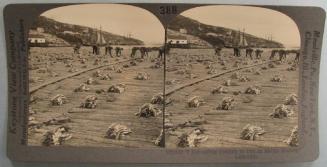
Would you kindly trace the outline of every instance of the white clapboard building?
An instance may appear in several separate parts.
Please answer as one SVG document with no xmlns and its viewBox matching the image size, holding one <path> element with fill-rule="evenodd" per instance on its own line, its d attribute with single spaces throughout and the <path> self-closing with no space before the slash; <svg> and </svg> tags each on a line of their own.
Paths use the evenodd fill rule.
<svg viewBox="0 0 327 167">
<path fill-rule="evenodd" d="M 178 35 L 170 35 L 168 34 L 167 40 L 167 44 L 171 45 L 170 46 L 170 47 L 175 48 L 187 48 L 189 47 L 189 43 L 188 39 L 184 36 Z"/>
<path fill-rule="evenodd" d="M 31 43 L 46 43 L 45 37 L 42 35 L 32 34 L 30 35 L 29 36 L 28 41 Z"/>
<path fill-rule="evenodd" d="M 168 35 L 167 39 L 167 43 L 171 44 L 172 47 L 187 47 L 189 43 L 186 37 L 177 35 Z"/>
<path fill-rule="evenodd" d="M 29 41 L 30 46 L 42 46 L 46 45 L 46 40 L 44 36 L 43 35 L 35 34 L 30 34 L 28 38 L 28 43 Z"/>
</svg>

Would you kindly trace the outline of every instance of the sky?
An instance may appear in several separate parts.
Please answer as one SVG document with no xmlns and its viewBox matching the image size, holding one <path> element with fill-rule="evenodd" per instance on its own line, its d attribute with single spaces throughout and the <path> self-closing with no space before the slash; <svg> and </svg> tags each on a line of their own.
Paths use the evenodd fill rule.
<svg viewBox="0 0 327 167">
<path fill-rule="evenodd" d="M 66 23 L 86 26 L 96 28 L 102 27 L 103 30 L 116 34 L 125 36 L 132 33 L 132 37 L 142 40 L 147 44 L 162 44 L 164 41 L 164 29 L 159 20 L 151 13 L 143 9 L 127 5 L 115 4 L 83 4 L 81 5 L 73 5 L 52 9 L 42 14 L 44 16 Z M 182 15 L 197 20 L 202 23 L 217 26 L 229 28 L 236 30 L 241 30 L 245 29 L 245 32 L 260 37 L 265 38 L 272 35 L 273 40 L 283 43 L 287 47 L 298 47 L 300 44 L 300 37 L 298 29 L 295 23 L 291 18 L 279 12 L 265 8 L 241 6 L 214 5 L 212 6 L 196 7 L 182 13 Z"/>
<path fill-rule="evenodd" d="M 116 34 L 125 36 L 131 33 L 132 37 L 143 41 L 147 44 L 160 44 L 164 43 L 164 28 L 158 19 L 154 15 L 149 12 L 145 10 L 140 8 L 127 5 L 113 4 L 84 4 L 80 5 L 74 5 L 56 8 L 45 12 L 41 15 L 47 17 L 60 22 L 79 25 L 86 26 L 94 28 L 99 28 L 101 25 L 102 30 Z"/>
<path fill-rule="evenodd" d="M 300 35 L 297 26 L 293 20 L 289 17 L 277 11 L 272 10 L 264 8 L 255 7 L 239 6 L 218 5 L 216 6 L 207 6 L 194 8 L 186 11 L 181 14 L 182 15 L 196 20 L 200 22 L 205 24 L 229 28 L 236 30 L 241 30 L 245 29 L 245 32 L 256 36 L 266 38 L 271 35 L 272 35 L 274 41 L 281 42 L 284 46 L 289 47 L 300 47 Z"/>
</svg>

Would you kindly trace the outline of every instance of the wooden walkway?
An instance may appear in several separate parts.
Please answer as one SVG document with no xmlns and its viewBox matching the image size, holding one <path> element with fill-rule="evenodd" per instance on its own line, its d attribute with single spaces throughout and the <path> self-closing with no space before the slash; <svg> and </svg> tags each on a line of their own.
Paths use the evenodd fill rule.
<svg viewBox="0 0 327 167">
<path fill-rule="evenodd" d="M 165 107 L 165 111 L 173 115 L 165 117 L 175 125 L 181 124 L 200 115 L 207 120 L 207 124 L 201 125 L 209 139 L 198 147 L 287 147 L 283 140 L 289 137 L 291 129 L 298 124 L 297 106 L 290 106 L 295 110 L 295 114 L 290 118 L 278 119 L 273 119 L 268 116 L 276 105 L 281 104 L 289 94 L 298 92 L 298 71 L 286 71 L 290 64 L 284 63 L 273 68 L 267 66 L 271 61 L 253 60 L 248 60 L 244 58 L 236 58 L 231 56 L 231 50 L 224 49 L 222 53 L 225 65 L 221 65 L 212 50 L 200 49 L 187 50 L 173 49 L 167 60 L 167 66 L 166 81 L 176 80 L 176 83 L 164 85 L 164 73 L 163 68 L 150 68 L 155 64 L 150 59 L 137 63 L 137 66 L 131 66 L 123 69 L 123 65 L 129 64 L 130 60 L 125 57 L 113 59 L 109 58 L 109 63 L 93 66 L 89 64 L 89 68 L 50 79 L 40 84 L 33 84 L 30 88 L 30 92 L 37 100 L 29 106 L 37 113 L 31 116 L 37 121 L 42 122 L 60 116 L 65 115 L 71 118 L 72 122 L 64 124 L 71 128 L 72 138 L 64 143 L 65 146 L 86 146 L 148 148 L 158 148 L 153 141 L 158 137 L 163 126 L 163 116 L 148 118 L 140 118 L 134 115 L 143 104 L 150 102 L 152 96 L 162 93 L 164 86 L 166 90 L 165 95 L 174 101 Z M 112 140 L 104 137 L 108 126 L 116 122 L 124 124 L 132 129 L 132 133 L 122 140 Z M 263 127 L 268 132 L 256 141 L 240 140 L 240 132 L 247 123 Z M 226 94 L 211 94 L 212 90 L 222 85 L 234 72 L 238 72 L 242 75 L 247 75 L 251 79 L 248 83 L 232 79 L 234 86 L 225 87 L 230 91 Z M 166 133 L 166 147 L 175 148 L 181 134 L 190 131 L 194 128 L 178 128 L 173 132 Z M 236 108 L 230 111 L 219 111 L 215 109 L 224 97 L 233 97 L 236 102 Z M 98 99 L 96 109 L 81 109 L 79 106 L 87 95 L 96 95 Z M 106 92 L 97 95 L 96 90 L 106 90 L 112 85 L 121 83 L 126 84 L 126 91 L 120 94 L 110 94 Z M 262 89 L 262 93 L 258 95 L 247 95 L 243 93 L 234 96 L 233 91 L 243 91 L 251 85 L 259 85 Z M 97 83 L 87 86 L 91 89 L 86 92 L 74 92 L 73 90 L 90 77 L 95 79 Z M 57 94 L 66 95 L 68 102 L 61 106 L 50 106 L 50 99 Z M 197 108 L 187 108 L 187 100 L 194 96 L 200 96 L 206 103 Z M 28 143 L 32 145 L 40 145 L 43 133 L 30 130 Z M 92 75 L 97 70 L 101 70 L 103 74 L 110 74 L 113 80 L 99 80 Z M 138 72 L 147 72 L 150 76 L 150 80 L 136 80 L 135 77 Z M 283 76 L 283 82 L 270 82 L 271 77 L 276 74 Z M 194 79 L 187 74 L 177 74 L 176 71 L 187 68 L 194 75 Z M 208 74 L 209 69 L 206 68 L 209 64 L 218 71 L 214 74 Z M 53 129 L 59 126 L 41 126 L 44 131 Z M 108 67 L 122 68 L 123 72 L 118 73 Z M 267 59 L 269 51 L 265 51 L 262 59 Z M 240 67 L 234 67 L 236 60 L 241 62 Z M 262 75 L 253 74 L 257 70 L 261 71 Z M 150 57 L 155 57 L 157 53 L 151 53 Z M 74 59 L 72 63 L 80 63 Z M 157 104 L 158 109 L 164 107 Z M 262 71 L 263 66 L 269 67 Z"/>
<path fill-rule="evenodd" d="M 179 85 L 166 85 L 168 97 L 173 100 L 173 104 L 166 107 L 166 111 L 172 114 L 166 117 L 176 126 L 183 123 L 201 116 L 208 122 L 197 127 L 205 128 L 205 133 L 208 137 L 208 141 L 199 144 L 199 147 L 206 147 L 210 148 L 221 147 L 287 147 L 288 145 L 282 141 L 288 138 L 293 127 L 298 124 L 297 105 L 288 107 L 294 108 L 295 114 L 289 118 L 279 119 L 274 119 L 268 116 L 278 104 L 283 104 L 286 97 L 291 94 L 298 92 L 298 71 L 287 71 L 286 69 L 290 66 L 287 62 L 272 68 L 268 67 L 268 61 L 263 62 L 254 60 L 246 60 L 242 58 L 242 62 L 248 61 L 247 65 L 241 64 L 239 69 L 232 66 L 237 59 L 229 56 L 232 52 L 224 51 L 227 70 L 219 70 L 226 66 L 219 65 L 216 60 L 212 58 L 213 66 L 220 71 L 224 71 L 214 75 L 208 75 L 205 63 L 192 63 L 190 70 L 195 76 L 207 76 L 191 80 L 185 79 L 185 75 L 176 74 L 175 72 L 168 72 L 167 76 L 167 80 L 180 79 Z M 255 125 L 264 128 L 267 133 L 255 141 L 248 141 L 240 139 L 240 134 L 243 127 L 248 124 Z M 178 128 L 173 131 L 166 130 L 166 147 L 171 148 L 177 148 L 178 138 L 181 134 L 191 132 L 195 127 L 187 127 L 185 128 Z M 234 109 L 229 111 L 215 110 L 225 97 L 234 97 L 236 104 Z M 194 96 L 199 96 L 206 103 L 197 108 L 191 108 L 187 106 L 187 100 Z M 225 81 L 230 79 L 234 86 L 223 86 L 230 91 L 225 94 L 212 94 L 211 91 L 215 88 L 222 86 Z M 254 85 L 260 86 L 263 92 L 258 95 L 252 95 L 244 94 L 245 89 Z M 236 79 L 231 79 L 231 75 L 237 71 L 240 75 L 244 75 L 252 79 L 248 82 L 241 82 Z M 282 75 L 283 82 L 271 82 L 272 75 Z M 263 75 L 254 75 L 257 70 L 261 71 Z M 232 93 L 236 91 L 240 91 L 244 93 L 237 95 Z M 267 59 L 269 52 L 265 52 L 264 59 Z M 261 70 L 263 66 L 267 67 L 267 70 Z M 176 66 L 181 67 L 182 63 L 176 64 Z M 183 61 L 189 63 L 189 58 Z M 208 51 L 208 58 L 212 53 Z M 288 61 L 293 60 L 290 57 Z M 172 62 L 170 65 L 174 66 Z"/>
<path fill-rule="evenodd" d="M 150 103 L 151 97 L 163 91 L 163 68 L 154 69 L 150 67 L 156 63 L 149 60 L 142 62 L 137 62 L 137 66 L 130 66 L 124 69 L 123 65 L 130 65 L 130 60 L 121 57 L 120 60 L 114 63 L 96 66 L 54 79 L 35 87 L 31 88 L 33 95 L 37 100 L 30 105 L 31 109 L 37 112 L 33 116 L 37 122 L 43 122 L 56 117 L 64 115 L 70 117 L 72 122 L 63 124 L 71 128 L 72 138 L 64 143 L 65 146 L 88 146 L 146 148 L 157 147 L 153 142 L 159 135 L 162 128 L 162 116 L 147 118 L 141 118 L 135 115 L 143 104 Z M 124 138 L 124 140 L 115 140 L 104 138 L 108 127 L 115 122 L 121 123 L 131 128 L 132 133 Z M 98 99 L 96 109 L 83 109 L 79 107 L 87 95 L 96 95 Z M 30 145 L 41 145 L 43 133 L 38 133 L 39 131 L 30 130 L 28 141 Z M 50 105 L 50 99 L 58 94 L 63 94 L 67 99 L 67 103 L 61 106 L 54 106 Z M 121 83 L 126 85 L 125 93 L 117 94 L 111 94 L 106 92 L 111 85 L 119 84 Z M 91 77 L 97 82 L 87 86 L 91 89 L 86 92 L 74 92 L 74 89 Z M 102 71 L 103 74 L 110 74 L 113 80 L 101 80 L 93 76 L 95 69 Z M 135 78 L 138 72 L 147 72 L 150 76 L 150 80 L 136 80 Z M 54 129 L 61 125 L 53 125 L 49 126 L 42 126 L 40 130 L 44 131 Z M 109 70 L 109 67 L 121 68 L 123 72 L 118 74 L 115 70 Z M 97 95 L 96 90 L 104 90 L 106 91 Z M 151 53 L 150 57 L 155 57 L 157 53 Z M 157 106 L 159 109 L 163 106 Z"/>
</svg>

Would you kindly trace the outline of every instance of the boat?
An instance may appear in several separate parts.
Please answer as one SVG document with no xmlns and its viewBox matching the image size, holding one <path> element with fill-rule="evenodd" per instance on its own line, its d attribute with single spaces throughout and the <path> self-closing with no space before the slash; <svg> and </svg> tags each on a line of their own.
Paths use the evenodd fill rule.
<svg viewBox="0 0 327 167">
<path fill-rule="evenodd" d="M 97 32 L 97 34 L 96 45 L 101 46 L 105 46 L 107 43 L 105 39 L 104 40 L 104 35 L 103 37 L 101 26 L 100 28 Z"/>
<path fill-rule="evenodd" d="M 244 28 L 242 33 L 240 30 L 239 30 L 237 34 L 235 36 L 233 41 L 231 42 L 226 42 L 225 45 L 226 48 L 248 48 L 249 46 L 249 45 L 245 36 L 245 32 Z"/>
<path fill-rule="evenodd" d="M 245 48 L 249 46 L 247 41 L 245 37 L 245 35 L 244 31 L 245 33 L 244 28 L 242 34 L 239 30 L 239 40 L 238 47 L 241 48 Z"/>
</svg>

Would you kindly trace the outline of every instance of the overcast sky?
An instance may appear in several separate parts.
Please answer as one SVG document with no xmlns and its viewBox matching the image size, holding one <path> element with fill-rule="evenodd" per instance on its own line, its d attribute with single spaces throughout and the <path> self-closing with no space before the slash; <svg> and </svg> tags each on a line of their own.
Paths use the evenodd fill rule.
<svg viewBox="0 0 327 167">
<path fill-rule="evenodd" d="M 164 29 L 160 22 L 154 15 L 143 9 L 136 7 L 126 5 L 112 4 L 85 4 L 81 5 L 75 5 L 62 7 L 53 9 L 46 12 L 41 15 L 45 16 L 61 22 L 72 24 L 81 25 L 90 27 L 94 28 L 98 28 L 101 26 L 103 30 L 116 34 L 125 36 L 129 33 L 132 34 L 132 37 L 139 39 L 143 41 L 147 44 L 160 44 L 164 43 Z"/>
<path fill-rule="evenodd" d="M 260 37 L 267 38 L 267 35 L 272 35 L 274 40 L 283 43 L 287 47 L 296 47 L 300 46 L 300 35 L 297 27 L 295 23 L 292 19 L 285 15 L 279 12 L 273 10 L 262 8 L 257 7 L 235 6 L 228 6 L 223 5 L 219 6 L 211 6 L 199 7 L 188 10 L 182 13 L 183 16 L 189 17 L 203 23 L 211 25 L 224 27 L 231 28 L 237 30 L 245 28 L 246 33 L 252 34 Z"/>
<path fill-rule="evenodd" d="M 42 14 L 42 15 L 56 20 L 61 22 L 99 28 L 101 25 L 103 30 L 116 34 L 123 35 L 130 33 L 133 37 L 141 40 L 148 44 L 159 43 L 163 43 L 164 39 L 164 28 L 156 17 L 147 11 L 140 8 L 126 5 L 114 4 L 85 4 L 81 5 L 74 5 L 57 8 L 48 11 Z M 218 5 L 216 6 L 207 6 L 194 8 L 181 13 L 183 15 L 199 21 L 206 24 L 230 28 L 237 30 L 241 30 L 244 28 L 246 32 L 260 37 L 266 38 L 271 35 L 273 36 L 273 40 L 283 43 L 286 47 L 295 47 L 300 45 L 300 36 L 296 24 L 287 16 L 276 11 L 268 9 L 256 7 Z"/>
</svg>

